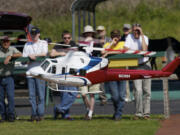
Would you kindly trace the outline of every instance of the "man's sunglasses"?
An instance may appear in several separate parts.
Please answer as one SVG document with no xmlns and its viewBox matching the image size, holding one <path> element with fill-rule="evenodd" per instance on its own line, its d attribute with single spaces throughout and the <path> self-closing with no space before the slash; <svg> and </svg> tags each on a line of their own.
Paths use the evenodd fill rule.
<svg viewBox="0 0 180 135">
<path fill-rule="evenodd" d="M 119 35 L 113 36 L 115 35 L 111 36 L 112 40 L 114 38 L 120 38 L 120 36 Z"/>
<path fill-rule="evenodd" d="M 71 37 L 63 37 L 63 39 L 71 39 Z"/>
<path fill-rule="evenodd" d="M 133 24 L 133 27 L 141 27 L 141 25 L 139 24 Z"/>
</svg>

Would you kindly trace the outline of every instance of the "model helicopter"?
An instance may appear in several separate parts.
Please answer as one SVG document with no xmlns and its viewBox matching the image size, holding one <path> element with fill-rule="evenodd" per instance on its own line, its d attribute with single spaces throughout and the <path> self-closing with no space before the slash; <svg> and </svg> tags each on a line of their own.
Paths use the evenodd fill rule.
<svg viewBox="0 0 180 135">
<path fill-rule="evenodd" d="M 93 57 L 84 52 L 76 51 L 69 51 L 66 56 L 61 57 L 52 59 L 48 58 L 42 62 L 42 64 L 38 66 L 31 69 L 27 74 L 28 75 L 50 82 L 52 82 L 58 84 L 72 86 L 83 86 L 87 85 L 87 86 L 99 83 L 111 81 L 126 80 L 144 79 L 153 78 L 167 77 L 171 75 L 180 63 L 180 57 L 175 58 L 175 59 L 161 70 L 153 71 L 155 70 L 142 70 L 120 69 L 109 69 L 108 66 L 108 59 L 99 57 Z"/>
</svg>

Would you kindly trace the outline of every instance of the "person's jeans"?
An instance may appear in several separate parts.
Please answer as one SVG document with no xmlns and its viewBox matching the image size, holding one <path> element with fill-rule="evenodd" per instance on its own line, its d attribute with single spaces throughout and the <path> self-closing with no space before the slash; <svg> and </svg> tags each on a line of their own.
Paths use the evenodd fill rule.
<svg viewBox="0 0 180 135">
<path fill-rule="evenodd" d="M 44 107 L 45 101 L 45 82 L 46 81 L 35 78 L 27 78 L 28 82 L 29 94 L 29 100 L 32 107 L 32 116 L 42 116 L 44 115 L 45 105 Z"/>
<path fill-rule="evenodd" d="M 62 118 L 66 118 L 70 116 L 69 111 L 70 108 L 74 102 L 76 98 L 77 94 L 77 92 L 61 92 L 60 95 L 60 104 L 56 105 L 55 108 L 56 109 L 62 114 Z M 77 87 L 69 86 L 60 86 L 59 89 L 66 90 L 70 90 L 77 91 Z"/>
<path fill-rule="evenodd" d="M 121 118 L 124 105 L 125 101 L 126 89 L 126 81 L 113 81 L 105 83 L 105 89 L 109 89 L 111 94 L 111 97 L 113 102 L 115 113 L 114 112 L 114 117 Z"/>
<path fill-rule="evenodd" d="M 10 117 L 12 118 L 16 117 L 14 115 L 15 106 L 14 105 L 14 81 L 13 77 L 9 76 L 7 77 L 5 77 L 1 78 L 0 76 L 0 112 L 2 119 L 6 119 L 6 117 Z M 8 104 L 8 106 L 6 106 L 5 101 L 5 94 L 7 94 Z"/>
</svg>

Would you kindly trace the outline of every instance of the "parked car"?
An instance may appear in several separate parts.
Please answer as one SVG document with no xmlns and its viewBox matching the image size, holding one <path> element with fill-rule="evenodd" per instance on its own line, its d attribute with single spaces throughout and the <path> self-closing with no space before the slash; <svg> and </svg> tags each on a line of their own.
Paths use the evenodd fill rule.
<svg viewBox="0 0 180 135">
<path fill-rule="evenodd" d="M 31 25 L 30 25 L 32 18 L 29 16 L 25 14 L 12 12 L 0 12 L 0 37 L 1 39 L 3 35 L 4 36 L 8 35 L 10 38 L 11 42 L 11 46 L 15 46 L 16 48 L 22 52 L 23 50 L 24 45 L 26 42 L 26 40 L 20 40 L 22 39 L 26 39 L 27 36 L 29 36 L 29 32 Z M 23 87 L 27 84 L 26 83 L 25 75 L 21 74 L 17 74 L 19 75 L 14 75 L 15 81 L 15 87 Z M 15 68 L 26 68 L 26 65 L 24 65 L 20 62 L 16 62 L 15 64 Z M 22 77 L 19 77 L 20 76 Z"/>
</svg>

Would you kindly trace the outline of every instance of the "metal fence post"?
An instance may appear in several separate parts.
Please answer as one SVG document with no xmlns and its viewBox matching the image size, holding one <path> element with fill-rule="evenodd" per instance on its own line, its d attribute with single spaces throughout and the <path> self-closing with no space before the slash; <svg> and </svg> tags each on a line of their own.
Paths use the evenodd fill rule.
<svg viewBox="0 0 180 135">
<path fill-rule="evenodd" d="M 166 77 L 162 79 L 163 81 L 163 88 L 164 102 L 164 115 L 166 119 L 168 119 L 170 115 L 169 101 L 169 97 L 168 88 L 168 78 Z"/>
<path fill-rule="evenodd" d="M 124 98 L 128 101 L 126 102 L 130 102 L 131 100 L 130 89 L 129 82 L 130 81 L 126 80 L 126 98 Z M 125 68 L 128 69 L 128 67 Z"/>
<path fill-rule="evenodd" d="M 75 42 L 75 11 L 73 9 L 72 14 L 72 38 Z"/>
</svg>

